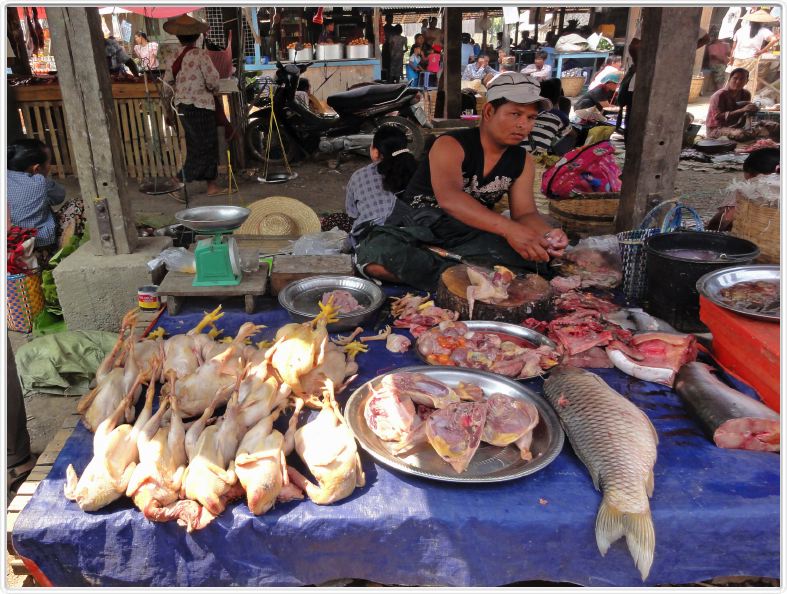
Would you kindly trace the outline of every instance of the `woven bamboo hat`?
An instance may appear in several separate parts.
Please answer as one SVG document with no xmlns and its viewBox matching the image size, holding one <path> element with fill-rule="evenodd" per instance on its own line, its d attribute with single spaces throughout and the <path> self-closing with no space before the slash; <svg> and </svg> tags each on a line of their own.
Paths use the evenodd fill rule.
<svg viewBox="0 0 787 594">
<path fill-rule="evenodd" d="M 765 10 L 761 9 L 751 13 L 749 13 L 743 16 L 742 19 L 748 21 L 752 22 L 767 23 L 773 23 L 778 21 L 778 19 Z"/>
<path fill-rule="evenodd" d="M 321 232 L 321 226 L 319 218 L 315 211 L 303 202 L 293 198 L 281 196 L 274 196 L 257 201 L 247 206 L 251 213 L 244 223 L 234 232 L 240 234 L 298 236 Z"/>
<path fill-rule="evenodd" d="M 209 25 L 204 22 L 184 14 L 176 18 L 171 19 L 164 23 L 163 28 L 166 32 L 175 35 L 194 35 L 204 33 L 208 31 Z"/>
</svg>

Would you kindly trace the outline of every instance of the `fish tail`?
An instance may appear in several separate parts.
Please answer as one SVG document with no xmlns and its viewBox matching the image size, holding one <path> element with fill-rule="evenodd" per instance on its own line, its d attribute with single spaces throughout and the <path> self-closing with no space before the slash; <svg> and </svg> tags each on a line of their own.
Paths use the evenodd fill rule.
<svg viewBox="0 0 787 594">
<path fill-rule="evenodd" d="M 628 514 L 620 511 L 604 499 L 600 507 L 596 521 L 596 535 L 597 545 L 602 556 L 606 554 L 611 544 L 625 535 L 628 548 L 643 581 L 647 578 L 653 561 L 655 545 L 655 533 L 650 510 L 637 514 Z"/>
</svg>

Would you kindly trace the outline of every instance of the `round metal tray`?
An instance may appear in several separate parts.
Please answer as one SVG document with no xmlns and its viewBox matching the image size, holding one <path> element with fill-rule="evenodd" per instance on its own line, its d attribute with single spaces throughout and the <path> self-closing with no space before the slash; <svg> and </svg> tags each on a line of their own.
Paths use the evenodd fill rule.
<svg viewBox="0 0 787 594">
<path fill-rule="evenodd" d="M 417 372 L 422 373 L 453 387 L 461 381 L 474 383 L 480 386 L 487 395 L 497 392 L 531 402 L 538 410 L 539 422 L 534 431 L 531 449 L 534 458 L 529 461 L 522 460 L 518 449 L 513 445 L 497 447 L 482 442 L 464 473 L 458 473 L 427 444 L 406 456 L 397 456 L 389 452 L 383 441 L 369 429 L 364 417 L 364 409 L 369 396 L 370 386 L 377 385 L 385 374 L 378 376 L 361 386 L 350 396 L 344 411 L 345 419 L 363 449 L 380 463 L 408 474 L 441 481 L 460 483 L 494 483 L 516 479 L 535 473 L 550 464 L 561 452 L 564 441 L 564 434 L 557 416 L 549 404 L 539 395 L 513 380 L 491 373 L 474 370 L 435 366 L 415 366 L 400 369 L 396 372 Z"/>
<path fill-rule="evenodd" d="M 244 207 L 224 205 L 208 206 L 191 208 L 180 211 L 175 214 L 175 219 L 185 226 L 193 230 L 214 233 L 231 231 L 238 228 L 248 217 L 251 211 Z"/>
<path fill-rule="evenodd" d="M 471 331 L 478 332 L 492 332 L 500 334 L 504 334 L 523 339 L 534 344 L 538 347 L 544 345 L 556 349 L 557 345 L 549 338 L 531 329 L 510 323 L 494 321 L 472 320 L 462 321 Z M 416 339 L 415 351 L 417 355 L 422 361 L 428 365 L 432 365 L 423 355 L 420 351 Z"/>
<path fill-rule="evenodd" d="M 328 325 L 329 332 L 334 332 L 352 329 L 372 319 L 385 301 L 385 296 L 382 290 L 374 283 L 366 279 L 349 276 L 325 276 L 310 277 L 294 281 L 282 289 L 278 295 L 279 303 L 290 315 L 295 322 L 303 322 L 311 320 L 320 312 L 319 303 L 324 293 L 339 289 L 345 290 L 352 294 L 362 308 L 351 313 L 342 313 L 338 314 L 339 321 Z"/>
<path fill-rule="evenodd" d="M 780 267 L 773 265 L 744 265 L 717 270 L 706 274 L 699 279 L 696 284 L 697 291 L 702 295 L 715 304 L 730 311 L 758 319 L 780 322 L 780 313 L 764 313 L 731 306 L 725 303 L 720 294 L 721 290 L 742 282 L 769 280 L 780 281 Z"/>
</svg>

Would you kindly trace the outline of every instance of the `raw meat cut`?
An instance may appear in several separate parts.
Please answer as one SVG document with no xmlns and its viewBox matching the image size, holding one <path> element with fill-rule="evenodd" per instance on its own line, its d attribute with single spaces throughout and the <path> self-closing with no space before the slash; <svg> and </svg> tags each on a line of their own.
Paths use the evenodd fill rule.
<svg viewBox="0 0 787 594">
<path fill-rule="evenodd" d="M 484 442 L 497 446 L 504 447 L 514 442 L 520 450 L 520 454 L 523 460 L 532 460 L 532 454 L 529 448 L 532 442 L 533 431 L 539 421 L 538 411 L 534 405 L 524 400 L 510 397 L 499 392 L 488 396 L 486 419 L 481 438 Z"/>
<path fill-rule="evenodd" d="M 487 406 L 486 402 L 460 402 L 448 406 L 430 415 L 426 422 L 426 434 L 429 442 L 441 458 L 448 462 L 457 473 L 464 472 L 477 449 L 480 443 L 486 416 Z"/>
</svg>

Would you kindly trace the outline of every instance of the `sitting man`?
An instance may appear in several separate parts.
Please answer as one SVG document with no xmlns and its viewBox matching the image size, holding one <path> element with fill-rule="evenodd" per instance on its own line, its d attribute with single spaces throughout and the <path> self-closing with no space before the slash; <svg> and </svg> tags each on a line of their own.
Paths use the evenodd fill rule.
<svg viewBox="0 0 787 594">
<path fill-rule="evenodd" d="M 609 73 L 602 78 L 600 85 L 581 96 L 574 105 L 574 114 L 571 119 L 571 123 L 579 130 L 577 145 L 583 145 L 587 136 L 587 131 L 598 125 L 608 125 L 607 120 L 603 113 L 604 109 L 613 108 L 611 101 L 618 87 L 621 78 L 619 73 Z"/>
<path fill-rule="evenodd" d="M 482 80 L 489 74 L 497 74 L 497 71 L 489 66 L 489 57 L 481 53 L 475 63 L 468 64 L 464 69 L 462 75 L 462 80 L 465 81 Z"/>
<path fill-rule="evenodd" d="M 534 63 L 526 66 L 520 71 L 524 74 L 527 74 L 540 81 L 550 79 L 552 75 L 552 67 L 544 62 L 548 57 L 548 53 L 540 50 L 535 56 Z"/>
<path fill-rule="evenodd" d="M 530 136 L 523 145 L 528 150 L 535 155 L 549 154 L 554 155 L 562 155 L 574 148 L 575 142 L 574 138 L 563 140 L 567 135 L 574 135 L 569 121 L 568 114 L 561 110 L 559 105 L 562 94 L 562 89 L 560 79 L 550 79 L 541 82 L 541 96 L 547 98 L 552 103 L 552 108 L 539 113 Z"/>
<path fill-rule="evenodd" d="M 726 86 L 714 93 L 710 100 L 706 122 L 706 134 L 708 138 L 718 138 L 724 135 L 731 140 L 740 141 L 746 141 L 767 136 L 778 141 L 779 137 L 779 123 L 768 121 L 749 124 L 747 115 L 757 112 L 757 106 L 751 102 L 751 93 L 744 88 L 750 78 L 747 70 L 743 68 L 736 68 L 731 73 Z"/>
<path fill-rule="evenodd" d="M 569 241 L 564 232 L 551 227 L 537 211 L 533 195 L 534 169 L 533 160 L 520 145 L 528 136 L 540 111 L 551 108 L 550 102 L 541 97 L 539 82 L 521 73 L 502 73 L 489 82 L 487 98 L 479 127 L 445 134 L 436 140 L 427 158 L 422 161 L 400 199 L 408 208 L 392 213 L 382 225 L 374 228 L 356 248 L 356 262 L 362 273 L 390 282 L 401 282 L 423 290 L 434 290 L 442 272 L 456 263 L 440 258 L 425 247 L 436 245 L 483 265 L 504 265 L 512 268 L 536 270 L 539 263 L 547 263 L 551 256 L 560 256 Z M 511 215 L 510 219 L 495 212 L 492 207 L 508 193 Z M 547 272 L 547 267 L 542 265 L 540 272 Z"/>
</svg>

